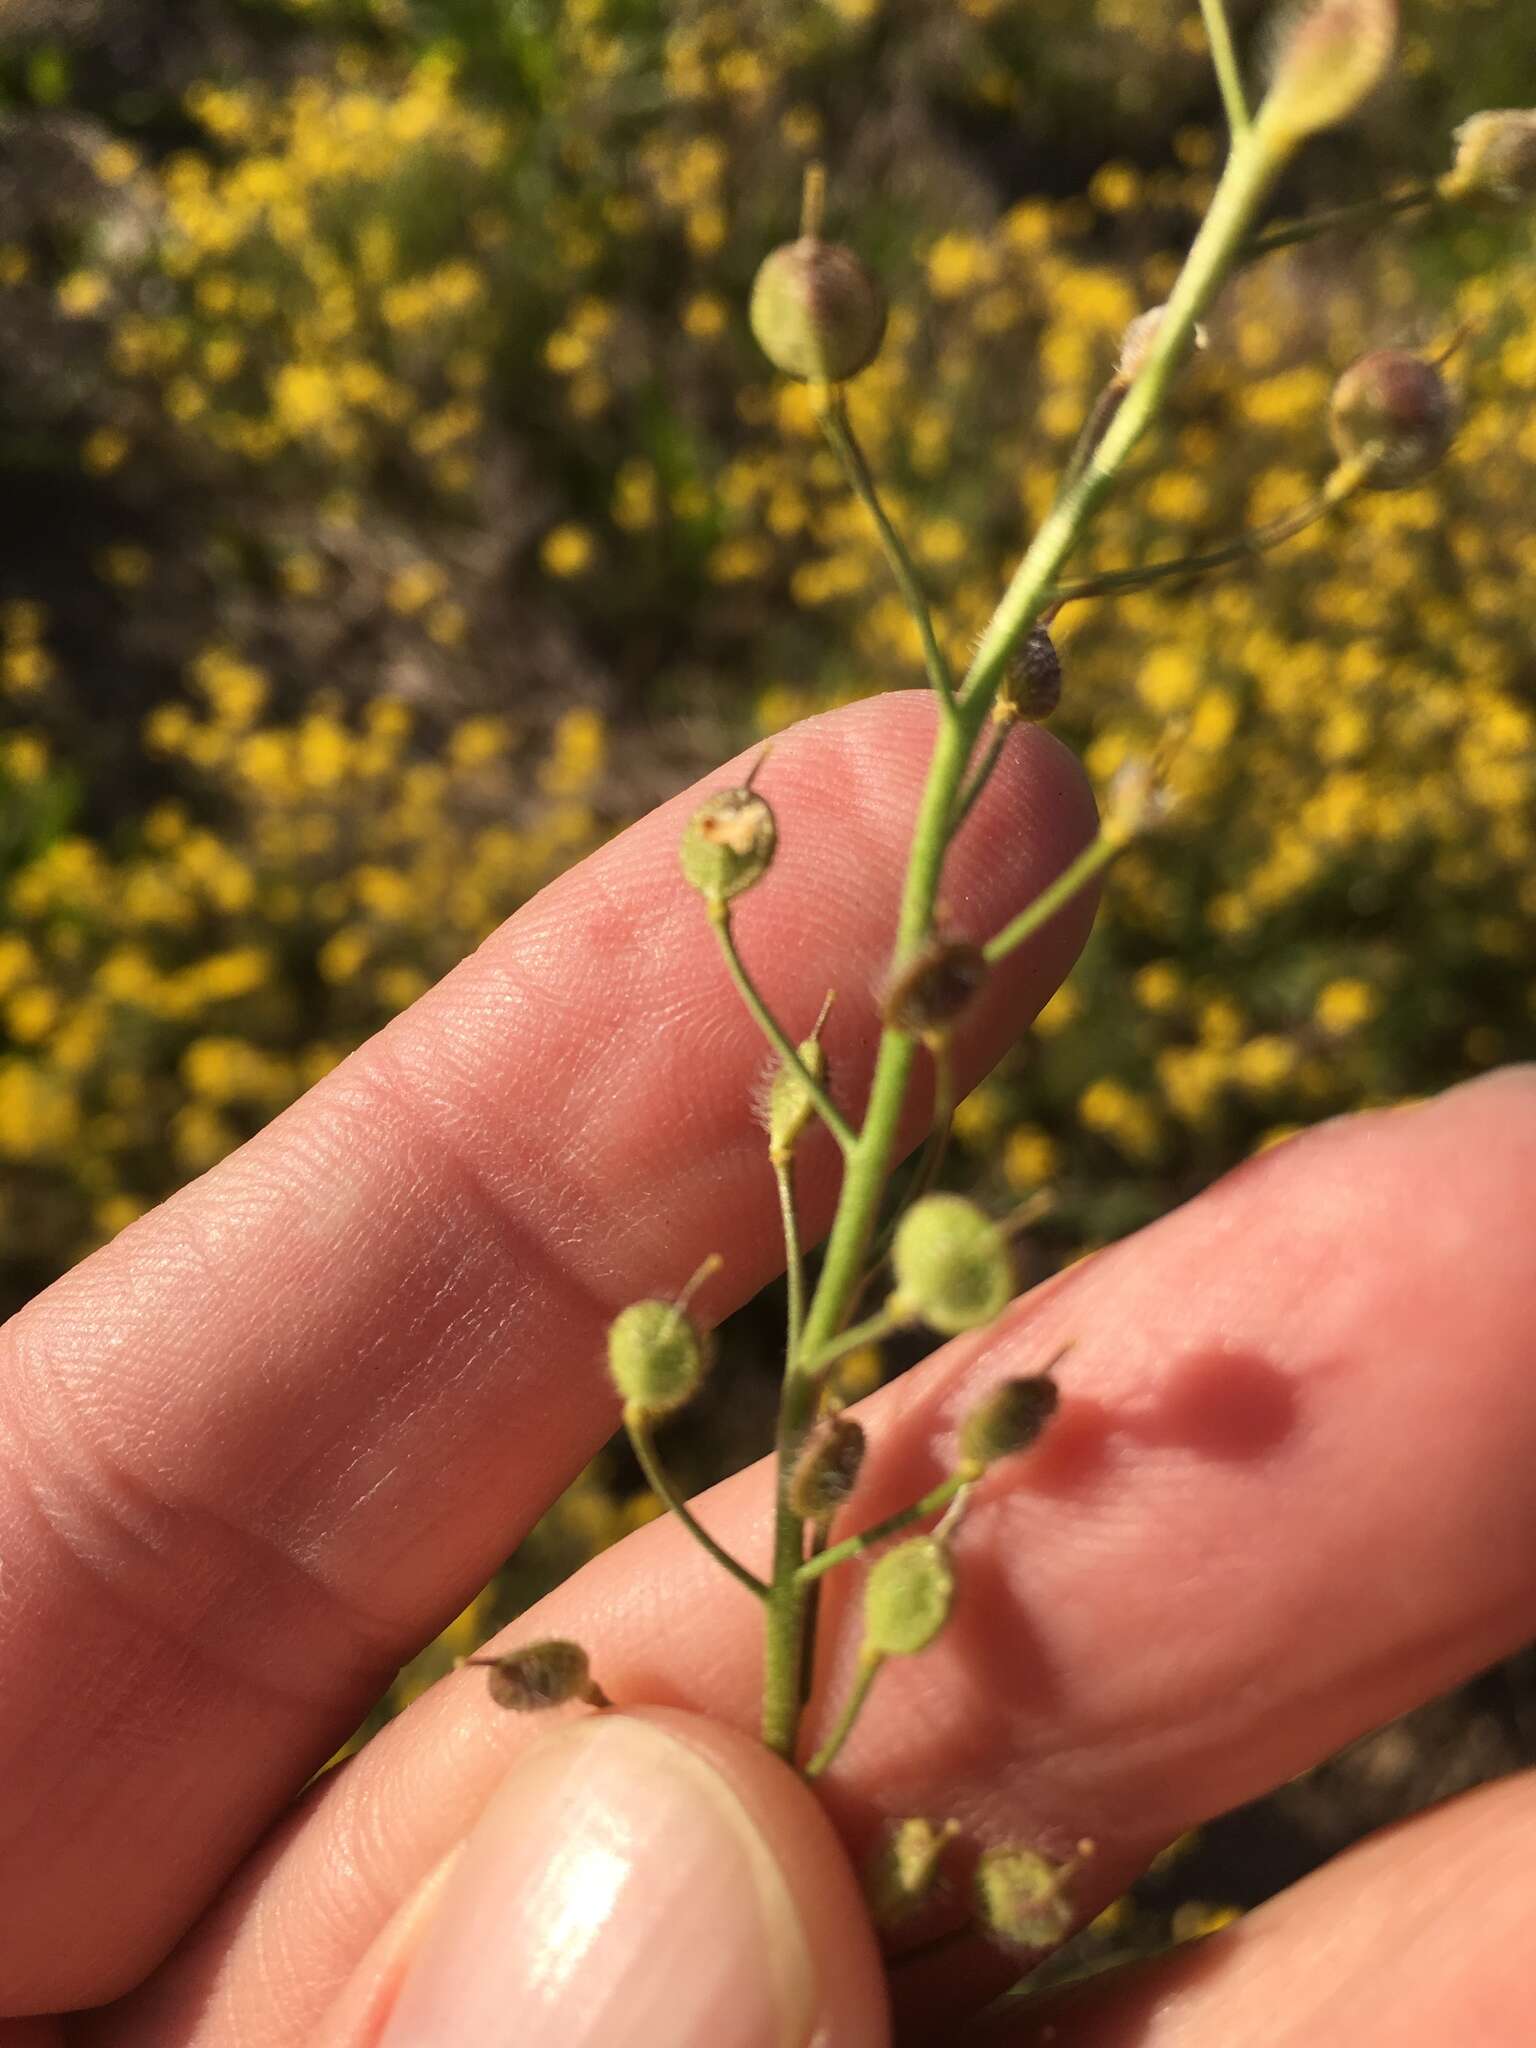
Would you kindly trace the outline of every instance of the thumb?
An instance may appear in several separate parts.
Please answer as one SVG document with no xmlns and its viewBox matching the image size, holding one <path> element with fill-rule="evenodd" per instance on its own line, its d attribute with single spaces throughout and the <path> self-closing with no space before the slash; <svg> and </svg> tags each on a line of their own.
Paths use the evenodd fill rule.
<svg viewBox="0 0 1536 2048">
<path fill-rule="evenodd" d="M 682 1711 L 593 1715 L 533 1744 L 502 1782 L 421 1914 L 404 1914 L 414 1946 L 377 2041 L 380 2048 L 508 2048 L 535 2042 L 576 2048 L 881 2048 L 889 2039 L 886 1993 L 877 1947 L 853 1872 L 821 1808 L 797 1774 L 742 1734 Z"/>
</svg>

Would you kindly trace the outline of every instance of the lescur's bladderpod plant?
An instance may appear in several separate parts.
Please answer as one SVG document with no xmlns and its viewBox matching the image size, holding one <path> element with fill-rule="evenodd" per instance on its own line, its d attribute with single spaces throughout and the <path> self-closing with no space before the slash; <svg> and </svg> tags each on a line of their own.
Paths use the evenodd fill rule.
<svg viewBox="0 0 1536 2048">
<path fill-rule="evenodd" d="M 857 1509 L 865 1431 L 839 1408 L 832 1369 L 854 1349 L 906 1325 L 954 1336 L 992 1323 L 1016 1292 L 1011 1237 L 1025 1219 L 994 1220 L 968 1199 L 934 1190 L 954 1106 L 949 1041 L 995 969 L 1157 819 L 1166 801 L 1159 762 L 1132 762 L 1109 789 L 1099 835 L 1046 890 L 990 936 L 949 931 L 940 910 L 946 855 L 1018 724 L 1050 716 L 1063 684 L 1050 626 L 1064 605 L 1200 575 L 1262 555 L 1363 492 L 1415 484 L 1446 456 L 1458 411 L 1438 356 L 1385 347 L 1360 358 L 1336 383 L 1328 422 L 1336 463 L 1302 510 L 1205 552 L 1067 579 L 1065 570 L 1202 333 L 1202 322 L 1228 276 L 1253 257 L 1327 231 L 1338 212 L 1259 230 L 1258 217 L 1290 157 L 1313 133 L 1348 116 L 1387 75 L 1396 39 L 1396 0 L 1310 0 L 1281 18 L 1271 39 L 1265 93 L 1251 105 L 1221 0 L 1201 4 L 1231 133 L 1230 153 L 1206 218 L 1167 302 L 1137 318 L 1069 461 L 1058 492 L 962 675 L 947 660 L 919 577 L 858 441 L 841 388 L 878 353 L 886 324 L 885 295 L 853 251 L 824 237 L 825 190 L 819 169 L 807 178 L 799 237 L 767 256 L 752 293 L 752 327 L 775 369 L 807 384 L 826 439 L 872 524 L 919 635 L 939 718 L 879 1004 L 883 1030 L 862 1111 L 829 1067 L 821 1042 L 827 1006 L 809 1030 L 773 1015 L 736 943 L 735 901 L 770 879 L 778 837 L 767 770 L 713 796 L 691 818 L 680 848 L 682 883 L 700 896 L 729 976 L 772 1050 L 758 1109 L 783 1217 L 788 1303 L 772 1553 L 761 1571 L 724 1551 L 678 1495 L 658 1454 L 654 1427 L 700 1393 L 711 1365 L 711 1340 L 689 1306 L 713 1259 L 678 1293 L 632 1304 L 611 1325 L 607 1363 L 637 1457 L 657 1494 L 763 1609 L 763 1742 L 814 1780 L 830 1769 L 887 1661 L 922 1654 L 946 1626 L 956 1592 L 951 1535 L 988 1468 L 1027 1456 L 1057 1411 L 1060 1357 L 996 1387 L 964 1418 L 941 1481 L 902 1511 L 842 1537 L 836 1523 Z M 1452 166 L 1437 183 L 1340 211 L 1352 222 L 1427 207 L 1516 205 L 1536 193 L 1536 114 L 1481 113 L 1459 130 Z M 971 1895 L 976 1920 L 1000 1941 L 1035 1956 L 1057 1946 L 1072 1929 L 1071 1878 L 1089 1843 L 1058 1859 L 1029 1844 L 991 1846 L 976 1860 Z M 810 1754 L 801 1730 L 814 1679 L 818 1591 L 830 1572 L 864 1561 L 861 1643 L 847 1696 L 825 1715 L 831 1730 Z M 906 1919 L 931 1895 L 958 1824 L 916 1815 L 893 1827 L 868 1873 L 870 1902 L 882 1926 Z M 575 1701 L 607 1705 L 577 1645 L 543 1641 L 487 1660 L 497 1701 L 524 1710 Z M 841 1153 L 841 1187 L 819 1272 L 809 1284 L 796 1199 L 796 1153 L 818 1121 Z M 892 1189 L 898 1128 L 921 1061 L 930 1066 L 934 1109 L 926 1145 L 909 1180 Z"/>
</svg>

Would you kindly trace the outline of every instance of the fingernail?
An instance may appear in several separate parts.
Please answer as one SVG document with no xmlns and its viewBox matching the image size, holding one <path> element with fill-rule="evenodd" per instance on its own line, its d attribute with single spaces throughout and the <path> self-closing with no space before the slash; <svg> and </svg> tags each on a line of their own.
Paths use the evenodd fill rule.
<svg viewBox="0 0 1536 2048">
<path fill-rule="evenodd" d="M 702 1755 L 651 1724 L 618 1714 L 590 1718 L 539 1742 L 505 1779 L 469 1838 L 387 2025 L 379 2048 L 526 2048 L 534 2042 L 556 2048 L 800 2048 L 810 2040 L 816 2005 L 809 1945 L 787 1885 L 740 1799 Z"/>
</svg>

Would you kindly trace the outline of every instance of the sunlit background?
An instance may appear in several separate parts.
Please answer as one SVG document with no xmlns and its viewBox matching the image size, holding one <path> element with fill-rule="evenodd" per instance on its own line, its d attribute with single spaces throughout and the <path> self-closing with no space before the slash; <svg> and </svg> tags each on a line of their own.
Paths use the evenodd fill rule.
<svg viewBox="0 0 1536 2048">
<path fill-rule="evenodd" d="M 921 679 L 915 635 L 799 390 L 774 381 L 747 334 L 743 302 L 759 258 L 793 229 L 803 166 L 827 158 L 832 226 L 882 274 L 895 306 L 887 349 L 852 391 L 853 412 L 962 655 L 986 617 L 1136 313 L 1162 299 L 1214 183 L 1220 116 L 1194 0 L 0 0 L 0 1306 L 8 1309 L 244 1139 L 425 988 L 550 877 L 715 759 L 820 707 Z M 1536 300 L 1532 216 L 1430 214 L 1255 264 L 1228 294 L 1167 424 L 1094 537 L 1104 566 L 1195 547 L 1299 506 L 1327 471 L 1330 382 L 1364 347 L 1464 340 L 1453 366 L 1467 418 L 1446 470 L 1313 530 L 1263 569 L 1066 615 L 1064 732 L 1098 780 L 1177 726 L 1175 820 L 1117 869 L 1091 953 L 1015 1059 L 962 1107 L 953 1177 L 1000 1207 L 1049 1187 L 1040 1257 L 1054 1263 L 1138 1226 L 1269 1141 L 1337 1110 L 1425 1093 L 1536 1047 Z M 1536 103 L 1536 51 L 1525 0 L 1407 0 L 1403 62 L 1364 120 L 1310 148 L 1275 211 L 1349 203 L 1441 172 L 1456 123 L 1479 108 Z M 566 1498 L 512 1567 L 395 1689 L 398 1704 L 537 1590 L 652 1510 L 626 1460 L 611 1453 Z M 1532 1735 L 1525 1694 L 1507 1671 L 1459 1704 L 1452 1734 L 1408 1745 L 1408 1797 L 1443 1791 Z M 690 1422 L 677 1457 L 697 1481 L 761 1447 Z M 1314 1785 L 1319 1843 L 1351 1824 Z M 901 1359 L 859 1358 L 866 1387 Z"/>
</svg>

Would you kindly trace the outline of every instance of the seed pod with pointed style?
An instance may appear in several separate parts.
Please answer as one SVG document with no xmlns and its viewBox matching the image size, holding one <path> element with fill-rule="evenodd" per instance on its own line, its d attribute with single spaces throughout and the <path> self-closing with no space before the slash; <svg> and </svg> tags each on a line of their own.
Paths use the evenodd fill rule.
<svg viewBox="0 0 1536 2048">
<path fill-rule="evenodd" d="M 1005 1307 L 1013 1292 L 1014 1278 L 1008 1245 L 1003 1231 L 974 1204 L 956 1195 L 935 1194 L 917 1201 L 898 1225 L 892 1248 L 892 1263 L 896 1286 L 889 1305 L 896 1315 L 922 1320 L 943 1335 L 955 1335 L 990 1322 Z"/>
<path fill-rule="evenodd" d="M 1335 445 L 1342 459 L 1368 457 L 1367 487 L 1388 491 L 1414 484 L 1432 472 L 1444 458 L 1454 438 L 1457 407 L 1439 369 L 1422 358 L 1403 350 L 1383 349 L 1360 358 L 1338 379 L 1331 401 L 1331 425 Z"/>
<path fill-rule="evenodd" d="M 611 1704 L 592 1680 L 586 1651 L 573 1641 L 554 1639 L 522 1647 L 498 1656 L 472 1658 L 469 1663 L 485 1666 L 490 1671 L 489 1691 L 496 1705 L 517 1712 L 541 1711 L 578 1700 L 601 1708 Z"/>
<path fill-rule="evenodd" d="M 938 1635 L 948 1617 L 954 1594 L 954 1575 L 944 1546 L 937 1537 L 925 1536 L 908 1540 L 883 1554 L 872 1568 L 865 1583 L 863 1652 L 870 1657 L 915 1655 L 927 1647 Z"/>
<path fill-rule="evenodd" d="M 683 1406 L 699 1390 L 708 1368 L 711 1353 L 707 1337 L 684 1310 L 671 1301 L 652 1299 L 636 1303 L 622 1311 L 609 1327 L 607 1345 L 611 1379 L 624 1402 L 646 1416 L 661 1417 Z"/>
<path fill-rule="evenodd" d="M 941 1825 L 923 1817 L 911 1817 L 894 1822 L 864 1868 L 864 1892 L 877 1927 L 887 1930 L 897 1926 L 921 1909 L 934 1893 L 945 1848 L 961 1833 L 960 1824 L 951 1818 Z"/>
<path fill-rule="evenodd" d="M 750 297 L 750 320 L 755 337 L 770 361 L 783 373 L 799 380 L 840 383 L 853 377 L 872 362 L 883 340 L 887 315 L 885 296 L 872 274 L 849 248 L 807 233 L 773 251 L 759 268 Z"/>
<path fill-rule="evenodd" d="M 1039 1952 L 1059 1947 L 1072 1928 L 1074 1914 L 1067 1887 L 1075 1866 L 1058 1864 L 1038 1852 L 1023 1846 L 1001 1845 L 985 1851 L 978 1862 L 974 1880 L 978 1914 L 988 1932 L 1010 1947 Z"/>
<path fill-rule="evenodd" d="M 680 859 L 685 879 L 714 905 L 727 902 L 754 886 L 767 872 L 776 851 L 777 837 L 775 817 L 764 799 L 746 786 L 717 792 L 694 814 L 681 840 Z"/>
<path fill-rule="evenodd" d="M 1042 1435 L 1059 1404 L 1059 1390 L 1048 1372 L 1006 1380 L 992 1390 L 964 1420 L 960 1438 L 962 1469 L 972 1469 L 977 1474 L 999 1460 L 1028 1450 Z"/>
</svg>

